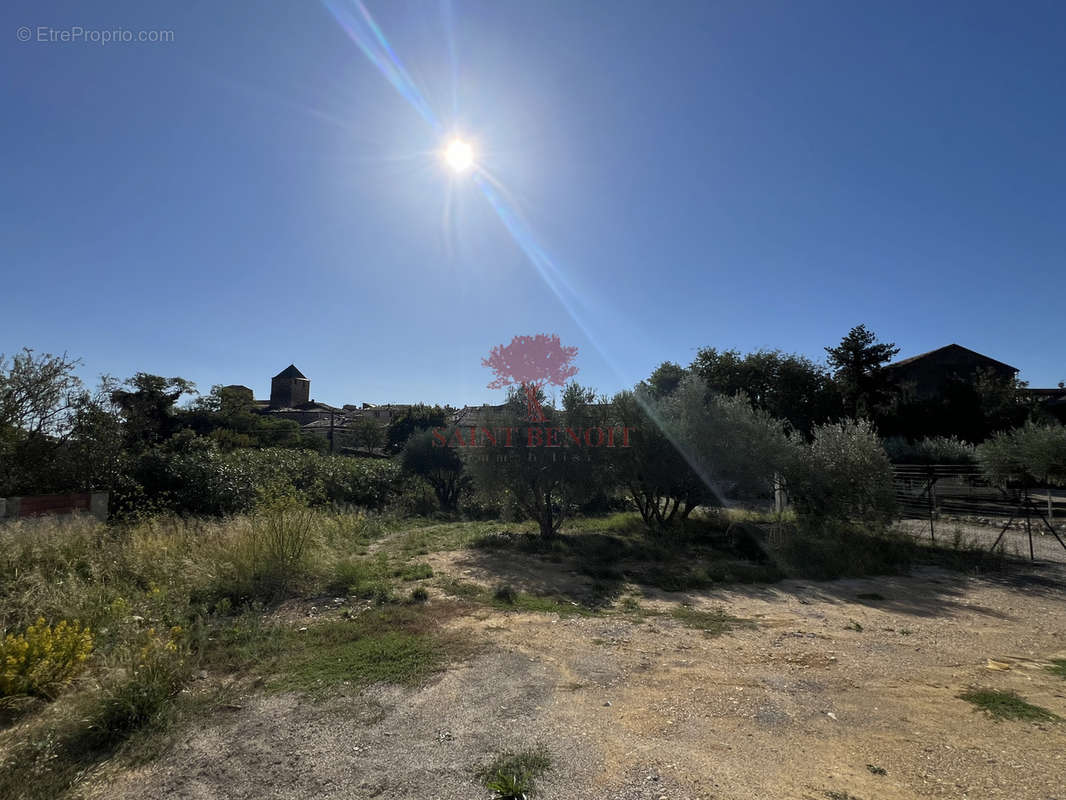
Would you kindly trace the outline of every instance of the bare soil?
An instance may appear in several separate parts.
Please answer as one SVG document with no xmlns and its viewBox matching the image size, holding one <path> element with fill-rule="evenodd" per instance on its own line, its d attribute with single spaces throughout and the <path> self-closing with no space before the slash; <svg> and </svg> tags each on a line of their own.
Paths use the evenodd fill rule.
<svg viewBox="0 0 1066 800">
<path fill-rule="evenodd" d="M 564 617 L 480 608 L 447 624 L 458 632 L 487 644 L 478 654 L 418 688 L 379 687 L 318 702 L 296 695 L 251 694 L 181 735 L 156 762 L 112 777 L 97 793 L 107 798 L 485 798 L 490 794 L 474 780 L 473 769 L 499 753 L 545 743 L 554 758 L 555 770 L 540 781 L 540 797 L 622 800 L 779 798 L 888 800 L 922 798 L 1066 799 L 1066 722 L 994 721 L 956 696 L 972 685 L 1013 691 L 1066 718 L 1066 681 L 1044 669 L 1051 658 L 1066 658 L 1066 566 L 1046 565 L 1011 574 L 977 577 L 924 569 L 909 577 L 774 584 L 687 594 L 657 593 L 640 601 L 645 608 L 667 611 L 682 602 L 710 610 L 720 607 L 753 623 L 712 638 L 667 616 Z M 586 580 L 531 558 L 473 551 L 428 556 L 437 573 L 492 584 L 504 578 L 520 589 L 572 588 Z"/>
</svg>

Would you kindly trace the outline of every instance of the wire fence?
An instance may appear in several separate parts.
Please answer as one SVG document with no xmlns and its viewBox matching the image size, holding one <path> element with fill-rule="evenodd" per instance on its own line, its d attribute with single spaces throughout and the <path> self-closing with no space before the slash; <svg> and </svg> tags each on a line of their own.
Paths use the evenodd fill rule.
<svg viewBox="0 0 1066 800">
<path fill-rule="evenodd" d="M 1011 543 L 1017 545 L 1019 535 L 1027 540 L 1030 559 L 1035 559 L 1037 549 L 1044 558 L 1050 548 L 1034 546 L 1034 536 L 1051 536 L 1062 546 L 1062 554 L 1066 556 L 1066 545 L 1056 525 L 1056 521 L 1066 520 L 1066 493 L 1056 492 L 1049 487 L 1002 487 L 991 484 L 976 465 L 894 465 L 895 494 L 904 521 L 912 521 L 910 529 L 916 533 L 924 527 L 932 540 L 936 541 L 939 526 L 943 529 L 944 522 L 951 522 L 954 531 L 963 527 L 969 532 L 977 532 L 977 538 L 992 549 Z M 1056 553 L 1055 560 L 1065 560 Z"/>
</svg>

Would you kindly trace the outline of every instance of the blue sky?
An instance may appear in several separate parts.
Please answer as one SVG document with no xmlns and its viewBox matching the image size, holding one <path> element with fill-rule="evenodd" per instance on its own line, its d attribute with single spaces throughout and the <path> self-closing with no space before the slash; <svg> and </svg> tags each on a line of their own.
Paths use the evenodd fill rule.
<svg viewBox="0 0 1066 800">
<path fill-rule="evenodd" d="M 633 384 L 666 359 L 688 364 L 698 347 L 779 348 L 818 357 L 860 321 L 910 355 L 955 342 L 1017 366 L 1034 387 L 1066 380 L 1064 349 L 1066 130 L 1066 5 L 1056 2 L 548 2 L 372 2 L 366 5 L 443 127 L 476 142 L 479 162 L 505 189 L 527 232 L 516 239 L 470 176 L 456 180 L 438 159 L 443 139 L 359 49 L 323 3 L 292 1 L 275 3 L 7 2 L 0 11 L 2 106 L 0 133 L 0 353 L 26 346 L 83 357 L 85 377 L 143 371 L 192 379 L 205 391 L 214 383 L 244 383 L 265 397 L 271 376 L 293 361 L 312 381 L 312 397 L 329 402 L 495 402 L 481 357 L 516 334 L 555 333 L 578 349 L 579 379 L 608 393 Z M 39 42 L 39 30 L 73 28 L 174 31 L 170 43 Z M 530 262 L 538 247 L 566 285 L 559 296 Z M 31 42 L 17 41 L 19 26 L 31 28 Z"/>
</svg>

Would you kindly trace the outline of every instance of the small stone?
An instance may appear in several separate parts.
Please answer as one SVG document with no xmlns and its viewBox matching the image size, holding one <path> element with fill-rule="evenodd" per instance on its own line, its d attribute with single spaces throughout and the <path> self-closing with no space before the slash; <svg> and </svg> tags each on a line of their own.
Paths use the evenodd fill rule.
<svg viewBox="0 0 1066 800">
<path fill-rule="evenodd" d="M 609 707 L 613 704 L 609 701 L 605 701 L 603 705 L 606 707 Z"/>
<path fill-rule="evenodd" d="M 300 627 L 298 630 L 298 632 L 303 633 L 307 631 L 308 629 L 305 625 L 304 627 Z"/>
</svg>

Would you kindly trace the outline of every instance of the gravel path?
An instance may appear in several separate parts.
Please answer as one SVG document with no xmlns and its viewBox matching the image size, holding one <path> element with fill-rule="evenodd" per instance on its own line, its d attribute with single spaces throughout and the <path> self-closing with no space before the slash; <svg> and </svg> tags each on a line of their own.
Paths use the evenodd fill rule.
<svg viewBox="0 0 1066 800">
<path fill-rule="evenodd" d="M 1043 668 L 1049 658 L 1066 658 L 1066 568 L 1054 566 L 990 579 L 924 570 L 911 577 L 817 583 L 797 582 L 687 595 L 659 594 L 644 605 L 666 610 L 682 600 L 708 609 L 720 606 L 755 623 L 713 639 L 660 615 L 641 622 L 619 616 L 561 619 L 555 615 L 478 611 L 453 623 L 462 631 L 489 644 L 483 653 L 418 689 L 382 688 L 317 704 L 297 696 L 257 696 L 190 731 L 156 763 L 117 777 L 99 796 L 113 798 L 441 798 L 487 798 L 470 773 L 501 751 L 545 743 L 555 758 L 555 772 L 542 781 L 542 798 L 620 800 L 781 798 L 887 800 L 929 798 L 1066 799 L 1066 723 L 993 722 L 955 696 L 970 685 L 1012 690 L 1066 718 L 1066 682 Z M 491 566 L 481 556 L 452 554 L 452 570 L 491 582 Z M 988 669 L 989 658 L 1010 669 Z"/>
</svg>

